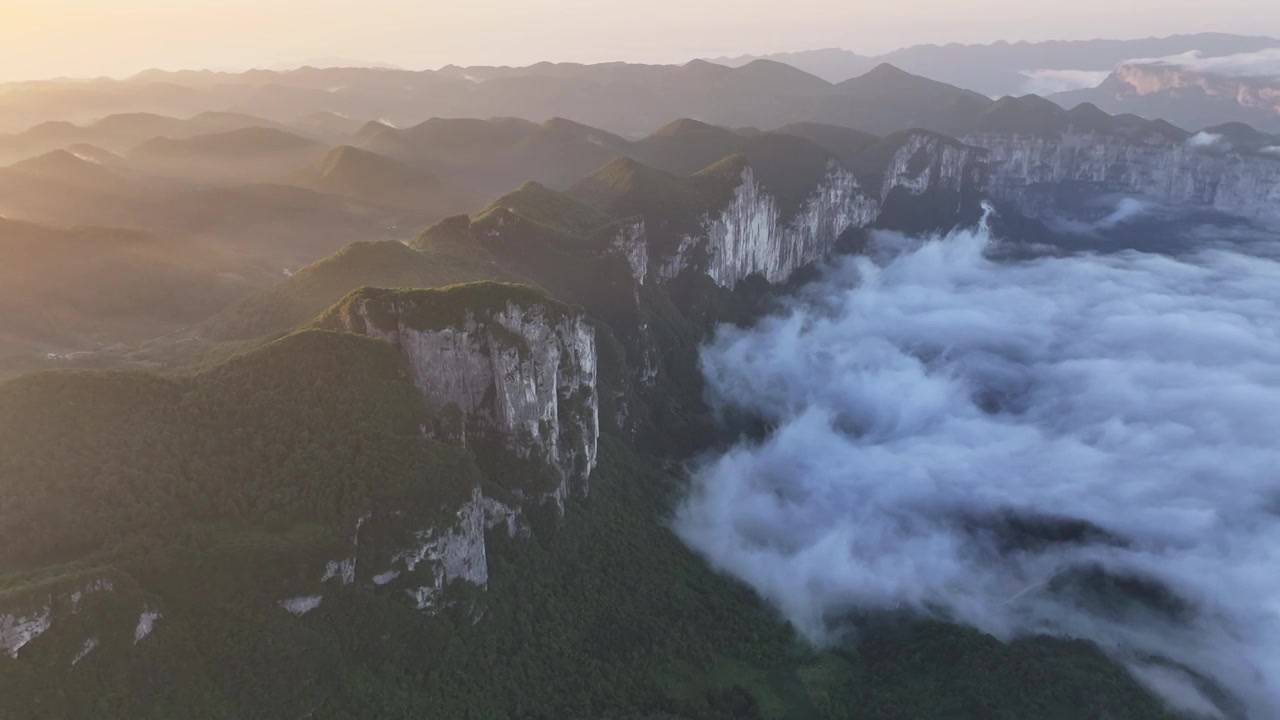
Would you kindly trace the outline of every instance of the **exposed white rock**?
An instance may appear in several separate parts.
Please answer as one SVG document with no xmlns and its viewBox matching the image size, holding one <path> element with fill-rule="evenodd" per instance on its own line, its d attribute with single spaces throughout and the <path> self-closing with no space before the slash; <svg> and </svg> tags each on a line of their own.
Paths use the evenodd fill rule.
<svg viewBox="0 0 1280 720">
<path fill-rule="evenodd" d="M 488 586 L 488 571 L 485 532 L 488 525 L 486 508 L 488 502 L 479 488 L 474 488 L 471 499 L 457 511 L 457 522 L 449 527 L 433 526 L 416 534 L 420 544 L 396 556 L 394 562 L 402 563 L 409 572 L 414 572 L 420 564 L 430 564 L 431 582 L 406 591 L 420 611 L 439 611 L 438 600 L 450 583 L 461 580 L 480 587 Z"/>
<path fill-rule="evenodd" d="M 508 302 L 502 309 L 479 319 L 469 311 L 461 324 L 441 329 L 420 330 L 401 323 L 394 330 L 378 329 L 366 304 L 357 305 L 363 322 L 350 324 L 353 329 L 363 324 L 365 331 L 399 345 L 430 413 L 440 419 L 460 412 L 465 428 L 497 433 L 516 456 L 544 460 L 559 476 L 561 484 L 546 497 L 560 505 L 571 494 L 586 495 L 590 475 L 596 464 L 599 429 L 595 332 L 582 312 L 550 313 L 545 305 Z"/>
<path fill-rule="evenodd" d="M 977 181 L 974 172 L 983 162 L 974 147 L 960 145 L 953 140 L 929 133 L 912 133 L 894 154 L 886 171 L 880 197 L 885 200 L 894 189 L 904 189 L 914 195 L 920 195 L 932 189 L 941 189 L 959 192 L 965 189 L 966 184 Z"/>
<path fill-rule="evenodd" d="M 74 667 L 100 645 L 100 639 L 95 635 L 87 639 L 81 648 L 74 657 L 71 664 Z"/>
<path fill-rule="evenodd" d="M 374 576 L 372 580 L 375 585 L 380 586 L 386 585 L 392 582 L 400 576 L 400 571 L 396 570 L 391 570 Z"/>
<path fill-rule="evenodd" d="M 526 536 L 530 533 L 527 524 L 520 524 L 521 512 L 518 507 L 511 507 L 497 500 L 482 495 L 480 501 L 485 517 L 485 527 L 491 530 L 496 527 L 504 527 L 509 537 Z"/>
<path fill-rule="evenodd" d="M 308 596 L 303 596 L 282 600 L 278 603 L 281 607 L 295 616 L 300 617 L 318 608 L 321 604 L 323 600 L 323 596 L 319 595 L 312 595 Z"/>
<path fill-rule="evenodd" d="M 1097 134 L 1069 132 L 1053 137 L 984 134 L 966 138 L 967 142 L 986 148 L 991 155 L 991 196 L 1014 204 L 1026 214 L 1037 216 L 1052 208 L 1052 193 L 1037 192 L 1052 184 L 1080 183 L 1105 192 L 1133 193 L 1165 203 L 1206 207 L 1248 218 L 1270 221 L 1280 220 L 1280 159 L 1263 155 L 1207 154 L 1184 143 L 1172 143 L 1158 137 L 1141 142 Z"/>
<path fill-rule="evenodd" d="M 52 624 L 52 608 L 50 604 L 46 604 L 29 615 L 18 615 L 14 614 L 0 615 L 0 650 L 15 659 L 22 648 L 48 630 Z"/>
<path fill-rule="evenodd" d="M 878 202 L 861 188 L 852 174 L 832 164 L 826 177 L 789 223 L 783 224 L 777 201 L 759 185 L 750 166 L 743 170 L 742 179 L 729 206 L 717 215 L 704 221 L 702 233 L 705 240 L 708 258 L 707 274 L 720 286 L 731 287 L 754 274 L 760 274 L 771 283 L 783 282 L 798 269 L 828 257 L 834 250 L 838 239 L 848 228 L 865 226 L 874 220 L 878 211 Z"/>
<path fill-rule="evenodd" d="M 611 249 L 626 258 L 638 286 L 643 285 L 648 276 L 649 268 L 649 252 L 644 221 L 641 217 L 621 222 L 617 235 L 611 245 Z"/>
<path fill-rule="evenodd" d="M 80 612 L 82 600 L 89 595 L 102 592 L 110 592 L 114 590 L 114 582 L 109 578 L 103 577 L 94 580 L 75 590 L 69 596 L 72 608 L 72 613 L 77 614 Z"/>
<path fill-rule="evenodd" d="M 674 255 L 662 258 L 656 273 L 663 279 L 673 279 L 695 264 L 701 248 L 707 257 L 706 273 L 719 285 L 730 288 L 755 273 L 772 283 L 785 282 L 797 269 L 827 258 L 834 252 L 838 239 L 849 229 L 870 226 L 880 215 L 883 202 L 896 189 L 904 189 L 913 195 L 922 195 L 932 190 L 981 191 L 985 173 L 985 152 L 933 133 L 919 132 L 908 135 L 892 157 L 879 188 L 863 189 L 851 173 L 832 162 L 825 177 L 791 219 L 784 223 L 776 199 L 762 188 L 750 167 L 743 170 L 742 180 L 727 207 L 704 218 L 699 234 L 684 237 Z"/>
<path fill-rule="evenodd" d="M 135 645 L 150 635 L 154 630 L 157 622 L 163 618 L 163 613 L 144 607 L 135 629 L 134 643 Z"/>
<path fill-rule="evenodd" d="M 332 579 L 337 579 L 344 585 L 348 585 L 355 581 L 356 573 L 356 559 L 353 557 L 338 561 L 329 561 L 326 566 L 325 572 L 321 578 L 321 582 L 326 582 Z"/>
</svg>

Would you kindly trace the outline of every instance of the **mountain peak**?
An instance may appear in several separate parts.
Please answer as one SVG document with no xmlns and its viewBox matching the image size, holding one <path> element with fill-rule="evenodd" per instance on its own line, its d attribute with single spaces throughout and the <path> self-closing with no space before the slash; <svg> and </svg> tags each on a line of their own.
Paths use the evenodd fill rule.
<svg viewBox="0 0 1280 720">
<path fill-rule="evenodd" d="M 492 202 L 487 209 L 478 214 L 478 218 L 500 209 L 509 211 L 526 219 L 573 234 L 585 234 L 609 223 L 613 219 L 565 194 L 554 190 L 538 182 L 530 181 Z"/>
<path fill-rule="evenodd" d="M 425 176 L 391 158 L 349 145 L 341 145 L 328 152 L 320 162 L 320 176 L 324 179 L 352 184 L 368 183 L 377 186 L 399 183 L 415 184 L 421 182 Z"/>
<path fill-rule="evenodd" d="M 863 75 L 863 79 L 893 80 L 912 79 L 918 77 L 906 71 L 905 71 L 890 63 L 886 62 L 882 62 Z"/>
<path fill-rule="evenodd" d="M 708 178 L 722 178 L 737 182 L 741 177 L 744 170 L 752 164 L 744 153 L 735 153 L 719 160 L 696 173 L 695 177 Z"/>
<path fill-rule="evenodd" d="M 733 70 L 736 75 L 750 78 L 755 82 L 773 83 L 782 87 L 789 93 L 804 92 L 816 92 L 831 86 L 830 82 L 808 72 L 786 63 L 761 57 Z"/>
<path fill-rule="evenodd" d="M 11 165 L 10 169 L 32 175 L 65 179 L 101 179 L 115 177 L 115 174 L 103 167 L 100 162 L 88 160 L 67 150 L 59 149 Z"/>
<path fill-rule="evenodd" d="M 661 137 L 695 139 L 720 138 L 733 135 L 729 130 L 690 118 L 682 118 L 666 124 L 654 132 L 650 137 Z"/>
<path fill-rule="evenodd" d="M 569 191 L 571 195 L 594 205 L 606 208 L 612 198 L 657 183 L 664 183 L 679 180 L 675 176 L 644 164 L 629 156 L 622 156 L 611 161 L 580 181 Z"/>
<path fill-rule="evenodd" d="M 701 59 L 695 59 L 690 61 L 681 67 L 685 70 L 689 71 L 704 72 L 721 72 L 729 69 L 727 67 Z"/>
</svg>

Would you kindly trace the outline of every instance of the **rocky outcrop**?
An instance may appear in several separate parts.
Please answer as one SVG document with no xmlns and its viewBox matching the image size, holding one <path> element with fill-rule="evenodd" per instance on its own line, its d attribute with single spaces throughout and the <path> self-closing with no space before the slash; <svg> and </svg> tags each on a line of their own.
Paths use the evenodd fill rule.
<svg viewBox="0 0 1280 720">
<path fill-rule="evenodd" d="M 1271 222 L 1280 221 L 1280 157 L 1203 152 L 1189 142 L 1168 142 L 1156 137 L 1141 142 L 1102 134 L 1068 132 L 1058 136 L 983 134 L 966 137 L 966 142 L 986 148 L 990 154 L 990 193 L 993 198 L 1012 204 L 1027 216 L 1040 217 L 1053 212 L 1063 192 L 1087 191 L 1136 194 L 1164 203 L 1205 207 L 1248 218 Z"/>
<path fill-rule="evenodd" d="M 134 644 L 137 644 L 152 634 L 158 622 L 163 618 L 163 614 L 159 611 L 145 606 L 140 614 L 135 628 L 134 637 Z"/>
<path fill-rule="evenodd" d="M 26 613 L 0 615 L 0 651 L 15 659 L 22 648 L 47 631 L 52 626 L 52 608 L 50 604 L 44 604 Z"/>
<path fill-rule="evenodd" d="M 1242 72 L 1249 63 L 1243 63 L 1233 72 L 1230 62 L 1223 63 L 1218 70 L 1199 66 L 1195 59 L 1171 58 L 1163 62 L 1133 62 L 1120 65 L 1099 87 L 1064 92 L 1051 98 L 1066 107 L 1073 107 L 1082 102 L 1090 102 L 1113 114 L 1129 113 L 1152 118 L 1162 118 L 1184 128 L 1200 128 L 1228 122 L 1244 122 L 1267 132 L 1280 132 L 1280 76 L 1260 71 L 1260 65 L 1248 72 Z M 1269 51 L 1273 58 L 1278 56 L 1275 49 Z"/>
<path fill-rule="evenodd" d="M 499 480 L 529 497 L 545 497 L 561 507 L 568 496 L 585 496 L 596 461 L 599 429 L 595 333 L 584 313 L 553 301 L 535 291 L 488 283 L 457 288 L 410 292 L 362 291 L 348 301 L 341 322 L 347 330 L 379 337 L 397 345 L 434 421 L 428 434 L 467 446 L 490 441 L 519 459 L 543 463 L 556 480 L 552 488 L 524 487 L 514 477 Z"/>
<path fill-rule="evenodd" d="M 880 198 L 883 203 L 896 190 L 903 190 L 911 195 L 920 196 L 932 191 L 944 191 L 959 194 L 982 191 L 986 180 L 987 156 L 979 149 L 933 133 L 917 132 L 908 135 L 894 153 L 885 171 Z"/>
<path fill-rule="evenodd" d="M 46 636 L 56 636 L 52 642 L 69 647 L 72 641 L 79 649 L 74 653 L 68 652 L 65 661 L 74 667 L 102 645 L 103 641 L 98 634 L 83 635 L 89 627 L 108 632 L 114 627 L 128 633 L 135 645 L 154 631 L 162 613 L 142 599 L 135 589 L 120 590 L 115 579 L 105 574 L 91 573 L 76 579 L 58 580 L 42 585 L 38 580 L 31 589 L 0 599 L 0 653 L 11 659 L 22 659 L 25 649 Z"/>
<path fill-rule="evenodd" d="M 633 218 L 619 223 L 617 232 L 610 246 L 611 250 L 623 256 L 627 261 L 630 267 L 637 286 L 643 285 L 649 275 L 649 251 L 646 234 L 645 225 L 643 218 Z"/>
<path fill-rule="evenodd" d="M 281 599 L 276 604 L 298 618 L 319 608 L 334 583 L 402 595 L 418 610 L 431 614 L 438 613 L 450 605 L 446 594 L 455 583 L 464 582 L 480 590 L 488 586 L 488 544 L 491 533 L 498 532 L 509 538 L 526 537 L 532 533 L 521 509 L 485 495 L 478 485 L 470 489 L 461 505 L 427 514 L 426 508 L 394 509 L 379 515 L 362 515 L 352 545 L 353 557 L 326 562 L 319 591 Z M 361 532 L 374 533 L 380 537 L 372 550 L 361 550 Z M 333 573 L 334 566 L 346 569 L 342 573 Z"/>
<path fill-rule="evenodd" d="M 877 168 L 876 183 L 866 188 L 851 171 L 832 162 L 824 179 L 813 189 L 794 215 L 784 219 L 777 200 L 763 188 L 750 165 L 746 167 L 727 207 L 704 215 L 699 231 L 683 237 L 675 253 L 658 261 L 658 276 L 670 280 L 691 267 L 699 267 L 720 286 L 731 288 L 748 277 L 758 274 L 771 283 L 785 282 L 796 270 L 828 258 L 836 249 L 839 240 L 848 230 L 870 226 L 879 220 L 889 197 L 899 190 L 910 196 L 947 194 L 948 211 L 958 219 L 962 202 L 979 197 L 985 181 L 985 157 L 982 151 L 936 134 L 923 131 L 905 134 L 900 145 L 889 155 L 886 167 Z"/>
<path fill-rule="evenodd" d="M 708 259 L 706 273 L 720 286 L 731 287 L 753 274 L 759 274 L 772 283 L 784 282 L 797 269 L 821 260 L 834 251 L 838 239 L 848 228 L 868 225 L 876 216 L 877 202 L 861 188 L 852 174 L 832 163 L 827 175 L 788 223 L 783 221 L 777 200 L 763 189 L 749 166 L 743 170 L 741 180 L 728 207 L 705 220 L 702 233 Z"/>
<path fill-rule="evenodd" d="M 419 507 L 386 509 L 364 515 L 356 522 L 348 553 L 324 563 L 319 582 L 358 585 L 404 595 L 417 609 L 433 614 L 448 606 L 447 591 L 459 582 L 482 589 L 488 584 L 488 537 L 496 531 L 512 538 L 532 533 L 526 513 L 549 506 L 562 516 L 568 498 L 586 496 L 596 463 L 600 431 L 595 333 L 584 312 L 549 299 L 542 292 L 526 286 L 480 283 L 433 290 L 400 291 L 365 289 L 352 294 L 320 321 L 320 325 L 375 337 L 396 345 L 424 402 L 428 421 L 421 429 L 425 437 L 469 449 L 489 482 L 450 476 L 448 494 Z M 280 607 L 298 617 L 320 607 L 325 593 L 298 587 L 299 594 L 277 601 Z M 644 238 L 643 222 L 620 225 L 615 250 L 630 258 Z M 643 276 L 647 267 L 639 260 L 631 267 Z M 366 548 L 365 533 L 373 533 L 377 539 Z"/>
<path fill-rule="evenodd" d="M 300 617 L 318 608 L 322 603 L 323 599 L 323 595 L 310 595 L 308 596 L 302 596 L 281 600 L 278 604 L 285 610 L 296 617 Z"/>
<path fill-rule="evenodd" d="M 489 578 L 486 536 L 488 531 L 501 526 L 510 537 L 517 534 L 518 511 L 484 495 L 477 487 L 470 500 L 456 512 L 456 522 L 449 525 L 433 525 L 416 533 L 417 544 L 396 554 L 391 560 L 391 569 L 379 577 L 394 579 L 417 572 L 423 581 L 405 591 L 419 610 L 439 611 L 446 588 L 456 581 L 464 581 L 476 587 L 486 588 Z"/>
</svg>

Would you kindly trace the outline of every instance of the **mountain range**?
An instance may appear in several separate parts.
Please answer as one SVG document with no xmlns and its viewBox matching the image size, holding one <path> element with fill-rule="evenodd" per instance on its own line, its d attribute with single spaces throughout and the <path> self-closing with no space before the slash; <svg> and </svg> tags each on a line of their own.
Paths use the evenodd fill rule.
<svg viewBox="0 0 1280 720">
<path fill-rule="evenodd" d="M 47 151 L 68 137 L 112 150 L 158 136 L 175 138 L 243 128 L 243 114 L 288 126 L 330 143 L 371 119 L 393 126 L 417 125 L 430 118 L 517 117 L 538 123 L 560 116 L 629 137 L 647 134 L 674 117 L 691 117 L 717 125 L 773 127 L 790 122 L 824 122 L 884 134 L 913 124 L 944 132 L 958 132 L 942 107 L 920 107 L 921 113 L 878 118 L 873 80 L 850 82 L 886 65 L 988 98 L 1079 91 L 1059 98 L 1068 108 L 1086 100 L 1114 112 L 1133 112 L 1153 119 L 1164 117 L 1189 127 L 1235 121 L 1266 125 L 1275 122 L 1275 112 L 1230 97 L 1248 85 L 1255 98 L 1268 95 L 1263 86 L 1220 83 L 1191 94 L 1175 92 L 1172 102 L 1149 96 L 1152 82 L 1174 89 L 1194 84 L 1175 80 L 1193 73 L 1185 57 L 1211 64 L 1278 52 L 1280 39 L 1202 33 L 1141 40 L 1106 40 L 978 45 L 916 46 L 873 57 L 832 50 L 698 60 L 682 65 L 539 63 L 525 67 L 446 67 L 431 72 L 380 68 L 315 68 L 232 72 L 151 70 L 126 79 L 36 81 L 0 86 L 7 102 L 0 112 L 0 132 L 25 133 L 26 138 L 0 137 L 0 159 L 11 158 L 15 142 L 33 154 L 42 138 Z M 93 123 L 108 115 L 140 115 L 121 127 L 95 127 Z M 192 117 L 187 123 L 153 116 Z M 1185 60 L 1152 65 L 1152 58 Z"/>
<path fill-rule="evenodd" d="M 1188 127 L 1198 127 L 1235 122 L 1249 123 L 1269 132 L 1280 132 L 1280 66 L 1280 50 L 1272 49 L 1265 52 L 1213 58 L 1193 53 L 1161 59 L 1132 61 L 1121 65 L 1096 87 L 1079 89 L 1052 95 L 1054 101 L 1067 106 L 1081 102 L 1091 102 L 1110 112 L 1134 113 L 1148 117 L 1161 117 Z"/>
<path fill-rule="evenodd" d="M 33 223 L 134 229 L 234 260 L 215 269 L 244 300 L 266 307 L 276 301 L 250 298 L 269 289 L 282 272 L 300 268 L 353 241 L 408 241 L 446 217 L 483 208 L 485 200 L 529 181 L 591 199 L 623 186 L 635 192 L 605 199 L 605 211 L 618 220 L 647 210 L 637 197 L 659 198 L 668 211 L 656 221 L 696 232 L 709 204 L 706 179 L 724 175 L 732 186 L 746 164 L 785 216 L 797 210 L 837 166 L 873 196 L 880 191 L 904 137 L 901 131 L 885 135 L 819 122 L 792 122 L 767 131 L 739 125 L 723 127 L 688 118 L 669 122 L 637 140 L 561 117 L 548 120 L 435 118 L 401 129 L 378 121 L 326 130 L 329 141 L 293 126 L 242 115 L 218 114 L 180 120 L 149 115 L 111 116 L 86 126 L 45 125 L 9 138 L 11 147 L 38 150 L 67 145 L 0 169 L 0 213 Z M 1197 135 L 1164 122 L 1107 113 L 1087 103 L 1068 110 L 1037 96 L 993 100 L 884 65 L 838 86 L 852 98 L 842 115 L 859 118 L 862 127 L 951 127 L 937 142 L 963 144 L 988 152 L 987 189 L 1028 216 L 1042 218 L 1063 210 L 1060 182 L 1090 177 L 1095 194 L 1136 192 L 1152 199 L 1265 218 L 1274 199 L 1266 194 L 1278 139 L 1241 124 L 1209 127 Z M 331 292 L 318 301 L 280 304 L 287 322 L 269 329 L 283 331 L 337 299 Z M 894 222 L 924 229 L 942 224 L 927 215 L 901 215 Z M 63 354 L 98 347 L 87 340 L 48 349 Z M 259 328 L 257 322 L 227 319 L 221 325 Z M 1170 181 L 1169 174 L 1199 178 L 1193 182 Z M 84 144 L 89 140 L 107 143 L 111 149 Z M 511 277 L 496 271 L 474 277 Z M 1077 204 L 1070 212 L 1097 212 Z M 140 140 L 150 131 L 170 134 Z"/>
<path fill-rule="evenodd" d="M 174 120 L 132 115 L 16 133 L 3 139 L 16 161 L 0 170 L 0 362 L 0 447 L 0 691 L 9 717 L 249 718 L 502 717 L 786 718 L 1018 717 L 1171 719 L 1178 716 L 1096 645 L 1038 636 L 1006 643 L 939 618 L 892 612 L 849 612 L 854 637 L 809 647 L 747 588 L 719 574 L 674 537 L 668 519 L 673 500 L 688 488 L 687 459 L 759 429 L 714 416 L 707 404 L 699 350 L 716 329 L 753 322 L 830 258 L 865 250 L 872 230 L 929 235 L 988 219 L 1017 241 L 1051 242 L 1064 219 L 1081 238 L 1110 223 L 1119 197 L 1248 228 L 1280 222 L 1280 158 L 1269 152 L 1274 136 L 1241 124 L 1196 129 L 1028 96 L 995 99 L 884 65 L 836 84 L 763 59 L 734 69 L 701 61 L 675 67 L 550 65 L 534 69 L 350 70 L 149 73 L 118 85 L 168 83 L 185 103 L 215 99 L 254 113 Z M 427 98 L 487 109 L 482 118 L 430 117 Z"/>
<path fill-rule="evenodd" d="M 1138 58 L 1161 58 L 1195 51 L 1206 57 L 1220 57 L 1280 47 L 1280 38 L 1212 33 L 1197 33 L 1167 37 L 1127 40 L 1089 40 L 976 44 L 918 45 L 875 56 L 861 55 L 848 50 L 834 49 L 710 58 L 710 62 L 735 67 L 760 59 L 785 63 L 834 83 L 863 74 L 879 64 L 888 63 L 909 72 L 972 90 L 991 97 L 1052 91 L 1057 83 L 1074 86 L 1057 89 L 1073 89 L 1087 85 L 1091 87 L 1120 65 Z"/>
<path fill-rule="evenodd" d="M 922 130 L 878 139 L 838 128 L 798 127 L 835 151 L 786 133 L 739 133 L 681 120 L 640 146 L 674 169 L 684 143 L 723 142 L 729 154 L 690 174 L 616 158 L 560 191 L 528 181 L 471 214 L 443 219 L 411 243 L 352 244 L 198 330 L 234 343 L 233 354 L 208 354 L 195 369 L 163 375 L 136 372 L 33 373 L 0 385 L 0 478 L 8 500 L 1 515 L 0 686 L 16 716 L 210 717 L 372 717 L 419 712 L 586 715 L 638 712 L 680 717 L 838 717 L 857 706 L 939 713 L 956 693 L 1020 715 L 1048 703 L 1066 687 L 1128 717 L 1167 718 L 1156 700 L 1090 648 L 1044 638 L 1013 646 L 934 623 L 871 626 L 859 649 L 803 650 L 752 596 L 706 568 L 653 519 L 680 481 L 655 458 L 695 450 L 709 439 L 697 372 L 697 346 L 715 324 L 754 317 L 779 285 L 876 224 L 923 217 L 941 227 L 977 217 L 985 174 L 982 151 Z M 929 652 L 965 656 L 992 669 L 974 684 L 928 659 Z M 1015 696 L 992 690 L 1031 668 L 1034 678 Z M 931 677 L 937 691 L 903 695 L 906 677 Z M 59 694 L 41 692 L 56 677 Z"/>
</svg>

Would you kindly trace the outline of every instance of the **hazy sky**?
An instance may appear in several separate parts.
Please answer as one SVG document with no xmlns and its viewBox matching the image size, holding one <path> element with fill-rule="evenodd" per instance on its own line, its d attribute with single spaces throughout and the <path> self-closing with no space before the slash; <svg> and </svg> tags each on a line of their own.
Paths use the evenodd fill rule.
<svg viewBox="0 0 1280 720">
<path fill-rule="evenodd" d="M 145 68 L 243 68 L 339 58 L 390 63 L 416 69 L 452 64 L 526 64 L 540 60 L 676 62 L 700 56 L 839 47 L 871 54 L 915 43 L 1129 37 L 1208 31 L 1280 35 L 1280 4 L 1270 0 L 1220 0 L 1214 3 L 1171 3 L 1166 0 L 966 0 L 786 0 L 481 0 L 470 2 L 430 0 L 0 0 L 0 81 L 58 76 L 128 75 Z"/>
</svg>

